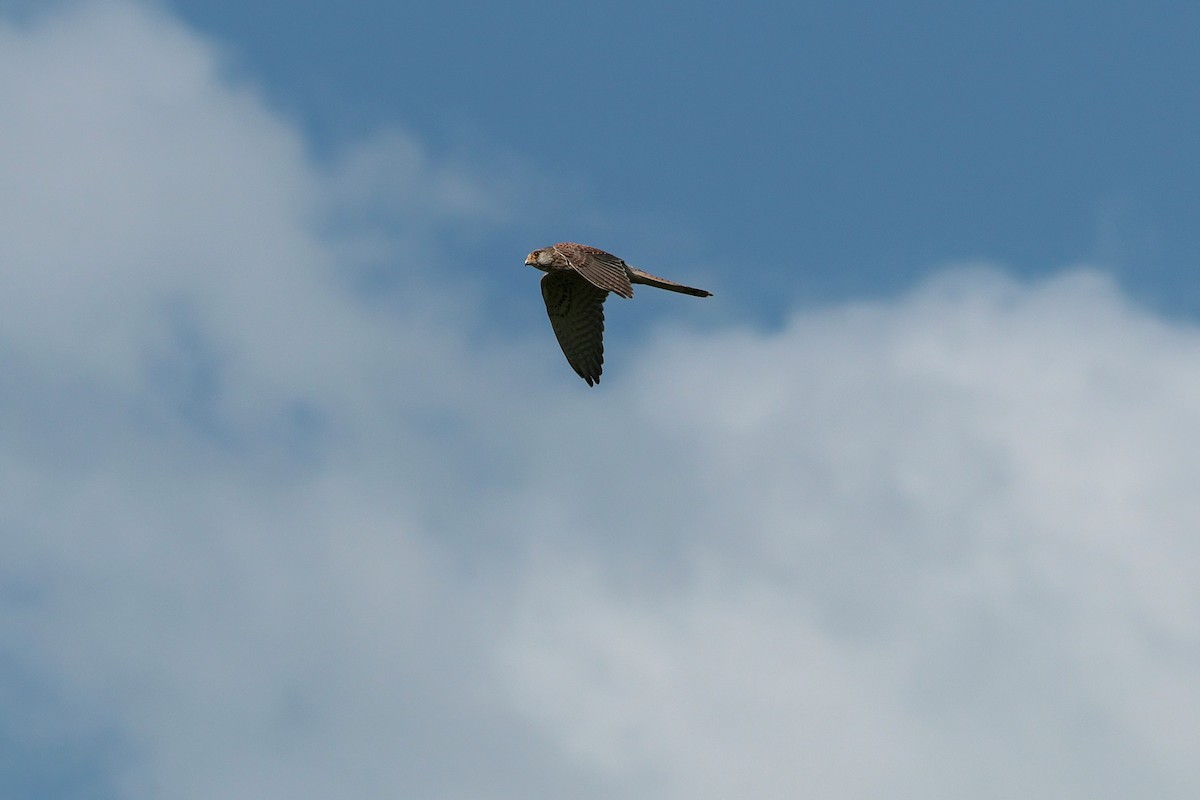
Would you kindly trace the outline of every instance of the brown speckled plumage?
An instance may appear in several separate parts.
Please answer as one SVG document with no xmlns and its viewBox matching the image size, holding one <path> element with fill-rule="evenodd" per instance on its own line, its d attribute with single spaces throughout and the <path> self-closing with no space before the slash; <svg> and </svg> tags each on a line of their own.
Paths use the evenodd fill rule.
<svg viewBox="0 0 1200 800">
<path fill-rule="evenodd" d="M 640 284 L 700 297 L 712 296 L 710 292 L 663 279 L 626 264 L 623 260 L 603 250 L 582 244 L 563 242 L 531 252 L 524 263 L 547 273 L 541 282 L 543 296 L 554 332 L 570 365 L 590 386 L 599 382 L 603 364 L 604 301 L 610 291 L 626 299 L 633 297 L 633 284 Z"/>
</svg>

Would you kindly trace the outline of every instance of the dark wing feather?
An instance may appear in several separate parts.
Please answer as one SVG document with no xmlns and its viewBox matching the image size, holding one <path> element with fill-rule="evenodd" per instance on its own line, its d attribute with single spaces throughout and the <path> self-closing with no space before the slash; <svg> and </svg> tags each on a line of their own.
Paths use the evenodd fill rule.
<svg viewBox="0 0 1200 800">
<path fill-rule="evenodd" d="M 593 285 L 573 271 L 548 272 L 541 280 L 541 287 L 549 318 L 558 341 L 570 365 L 590 386 L 599 382 L 602 371 L 604 318 L 603 303 L 608 292 Z"/>
<path fill-rule="evenodd" d="M 619 258 L 605 251 L 585 245 L 564 242 L 554 246 L 557 251 L 565 257 L 572 268 L 594 286 L 613 292 L 624 298 L 632 298 L 633 290 L 625 263 Z"/>
</svg>

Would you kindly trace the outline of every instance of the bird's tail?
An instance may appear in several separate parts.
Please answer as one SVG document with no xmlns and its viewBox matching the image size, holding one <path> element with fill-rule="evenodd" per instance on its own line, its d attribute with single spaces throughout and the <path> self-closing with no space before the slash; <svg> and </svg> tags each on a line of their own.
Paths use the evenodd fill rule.
<svg viewBox="0 0 1200 800">
<path fill-rule="evenodd" d="M 627 265 L 629 270 L 631 283 L 647 285 L 666 290 L 701 297 L 712 296 L 709 291 L 688 286 L 655 276 L 637 268 Z"/>
</svg>

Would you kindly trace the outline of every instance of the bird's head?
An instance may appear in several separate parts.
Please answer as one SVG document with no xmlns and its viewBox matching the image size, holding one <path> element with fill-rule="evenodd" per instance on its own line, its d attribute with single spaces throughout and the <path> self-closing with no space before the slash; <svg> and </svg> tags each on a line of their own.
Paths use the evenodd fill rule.
<svg viewBox="0 0 1200 800">
<path fill-rule="evenodd" d="M 545 271 L 554 263 L 555 255 L 553 248 L 542 248 L 531 252 L 525 260 L 525 264 Z"/>
</svg>

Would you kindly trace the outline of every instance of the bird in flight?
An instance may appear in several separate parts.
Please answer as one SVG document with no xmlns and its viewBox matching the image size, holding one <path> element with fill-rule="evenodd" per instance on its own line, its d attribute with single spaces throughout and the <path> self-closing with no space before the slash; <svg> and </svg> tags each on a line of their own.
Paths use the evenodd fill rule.
<svg viewBox="0 0 1200 800">
<path fill-rule="evenodd" d="M 641 284 L 699 297 L 712 296 L 708 291 L 687 286 L 649 274 L 598 248 L 575 243 L 564 242 L 532 251 L 526 258 L 525 264 L 547 273 L 541 280 L 541 289 L 553 330 L 571 367 L 591 386 L 599 382 L 603 365 L 604 301 L 610 291 L 626 299 L 633 298 L 633 284 Z"/>
</svg>

